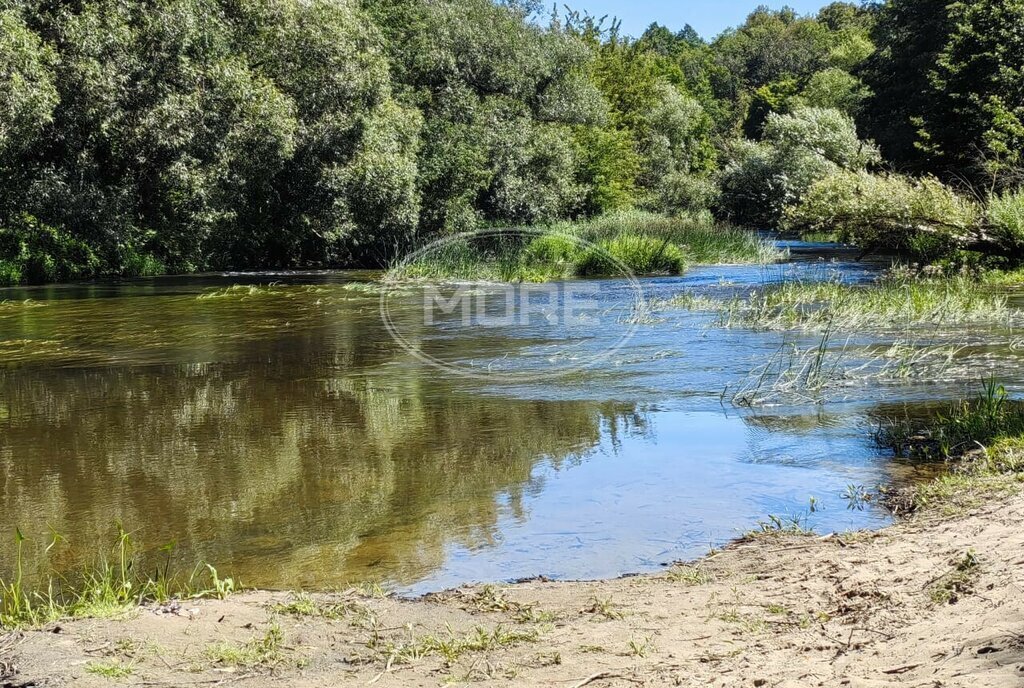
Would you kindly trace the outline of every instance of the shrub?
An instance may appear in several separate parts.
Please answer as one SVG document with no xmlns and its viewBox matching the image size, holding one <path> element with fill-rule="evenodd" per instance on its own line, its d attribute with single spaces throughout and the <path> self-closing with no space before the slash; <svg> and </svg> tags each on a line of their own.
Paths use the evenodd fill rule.
<svg viewBox="0 0 1024 688">
<path fill-rule="evenodd" d="M 876 175 L 865 172 L 837 172 L 815 183 L 807 192 L 799 205 L 789 210 L 787 217 L 790 226 L 801 231 L 837 230 L 842 240 L 867 248 L 884 248 L 909 250 L 923 259 L 934 260 L 950 255 L 957 247 L 959 238 L 975 226 L 979 218 L 979 207 L 932 177 L 913 179 L 899 175 Z"/>
<path fill-rule="evenodd" d="M 722 185 L 722 208 L 727 217 L 737 223 L 754 226 L 775 227 L 782 222 L 787 208 L 800 202 L 802 197 L 815 182 L 840 170 L 860 170 L 879 159 L 878 150 L 871 142 L 859 141 L 853 119 L 839 111 L 823 108 L 799 108 L 789 115 L 770 114 L 764 127 L 763 142 L 742 141 L 735 143 L 729 152 L 730 161 L 725 168 Z"/>
<path fill-rule="evenodd" d="M 5 260 L 0 260 L 0 287 L 18 285 L 22 279 L 22 274 L 20 266 L 13 261 Z"/>
<path fill-rule="evenodd" d="M 846 169 L 859 170 L 880 160 L 880 154 L 873 142 L 859 140 L 854 120 L 848 115 L 832 108 L 805 107 L 796 109 L 792 114 L 784 115 L 773 113 L 768 117 L 764 131 L 764 138 L 782 150 L 805 150 Z"/>
<path fill-rule="evenodd" d="M 86 243 L 57 228 L 40 223 L 33 217 L 24 215 L 10 228 L 0 228 L 0 262 L 4 263 L 3 273 L 9 281 L 15 279 L 31 283 L 61 282 L 92 277 L 99 272 L 100 260 Z"/>
<path fill-rule="evenodd" d="M 717 205 L 721 194 L 719 186 L 713 178 L 680 173 L 667 175 L 658 186 L 654 194 L 643 204 L 648 208 L 663 212 L 692 212 L 708 210 Z"/>
<path fill-rule="evenodd" d="M 118 274 L 129 277 L 155 276 L 167 273 L 167 269 L 163 262 L 151 254 L 142 252 L 132 246 L 125 246 L 120 249 Z"/>
</svg>

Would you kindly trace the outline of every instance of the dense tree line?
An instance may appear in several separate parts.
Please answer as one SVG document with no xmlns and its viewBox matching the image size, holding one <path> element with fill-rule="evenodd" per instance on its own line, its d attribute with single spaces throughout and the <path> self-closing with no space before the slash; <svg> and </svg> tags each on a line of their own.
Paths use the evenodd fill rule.
<svg viewBox="0 0 1024 688">
<path fill-rule="evenodd" d="M 759 8 L 740 26 L 706 42 L 689 27 L 676 31 L 654 24 L 639 38 L 623 36 L 615 23 L 567 10 L 547 11 L 527 0 L 0 0 L 0 281 L 51 281 L 93 276 L 227 268 L 384 264 L 409 247 L 432 236 L 492 223 L 543 223 L 635 206 L 670 213 L 713 213 L 719 218 L 757 226 L 840 227 L 853 239 L 887 245 L 967 248 L 996 247 L 999 255 L 1015 256 L 1014 210 L 1024 167 L 1024 0 L 894 0 L 871 4 L 832 3 L 813 16 Z M 867 185 L 893 184 L 903 193 L 941 182 L 943 191 L 1002 201 L 1001 220 L 980 206 L 968 225 L 928 221 L 902 209 L 874 224 L 857 203 Z M 1024 238 L 1024 196 L 1017 228 Z"/>
</svg>

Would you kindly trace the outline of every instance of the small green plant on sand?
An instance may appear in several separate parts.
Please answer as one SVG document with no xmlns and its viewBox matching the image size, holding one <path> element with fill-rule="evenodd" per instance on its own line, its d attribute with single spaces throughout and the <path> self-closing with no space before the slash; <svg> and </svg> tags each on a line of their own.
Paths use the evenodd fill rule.
<svg viewBox="0 0 1024 688">
<path fill-rule="evenodd" d="M 104 677 L 110 679 L 119 679 L 131 676 L 134 672 L 134 665 L 130 663 L 123 663 L 119 661 L 93 661 L 86 664 L 85 669 L 88 673 Z"/>
<path fill-rule="evenodd" d="M 929 598 L 936 604 L 954 604 L 964 596 L 972 593 L 979 573 L 980 562 L 973 550 L 969 550 L 956 560 L 951 571 L 945 574 L 932 584 L 929 589 Z"/>
<path fill-rule="evenodd" d="M 283 649 L 283 634 L 279 625 L 272 621 L 267 630 L 262 634 L 244 643 L 218 642 L 207 647 L 204 653 L 207 658 L 217 664 L 234 667 L 251 668 L 262 666 L 275 666 L 285 663 L 286 659 Z"/>
<path fill-rule="evenodd" d="M 584 610 L 588 613 L 610 620 L 621 619 L 623 614 L 610 598 L 600 598 L 595 596 L 590 599 L 589 606 Z"/>
<path fill-rule="evenodd" d="M 679 565 L 672 568 L 668 573 L 669 579 L 675 582 L 679 582 L 694 586 L 704 585 L 715 580 L 714 575 L 701 565 Z"/>
</svg>

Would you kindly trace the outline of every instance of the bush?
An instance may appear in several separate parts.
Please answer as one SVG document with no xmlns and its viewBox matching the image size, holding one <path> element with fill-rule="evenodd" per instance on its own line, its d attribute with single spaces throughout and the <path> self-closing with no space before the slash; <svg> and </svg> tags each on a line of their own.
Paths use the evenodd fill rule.
<svg viewBox="0 0 1024 688">
<path fill-rule="evenodd" d="M 861 80 L 842 69 L 832 68 L 814 74 L 810 79 L 796 100 L 810 107 L 834 109 L 852 116 L 860 111 L 864 102 L 870 95 L 870 91 Z"/>
<path fill-rule="evenodd" d="M 907 249 L 925 260 L 936 260 L 949 255 L 957 249 L 958 239 L 975 226 L 979 218 L 979 207 L 932 177 L 914 179 L 899 175 L 876 175 L 865 172 L 839 172 L 815 182 L 799 204 L 787 213 L 789 227 L 803 231 L 837 230 L 842 240 L 867 248 Z"/>
<path fill-rule="evenodd" d="M 113 271 L 120 275 L 131 277 L 155 276 L 167 273 L 167 267 L 161 261 L 151 254 L 141 252 L 133 246 L 126 246 L 121 249 L 118 264 L 118 268 Z"/>
<path fill-rule="evenodd" d="M 816 181 L 840 170 L 860 170 L 879 159 L 878 150 L 871 142 L 859 141 L 853 119 L 839 111 L 821 108 L 800 108 L 788 115 L 770 114 L 764 128 L 764 142 L 742 141 L 735 143 L 729 152 L 730 160 L 724 171 L 722 186 L 722 210 L 729 219 L 740 224 L 763 227 L 775 227 L 781 223 L 787 208 L 800 202 L 802 196 Z"/>
<path fill-rule="evenodd" d="M 19 284 L 22 279 L 22 274 L 20 266 L 13 261 L 5 260 L 0 260 L 0 287 L 13 286 Z"/>
<path fill-rule="evenodd" d="M 709 210 L 718 204 L 721 192 L 717 182 L 712 178 L 680 173 L 667 175 L 651 197 L 643 205 L 655 211 L 671 213 L 683 211 L 692 212 Z"/>
<path fill-rule="evenodd" d="M 35 283 L 61 282 L 93 277 L 99 272 L 100 260 L 87 244 L 62 230 L 40 223 L 32 216 L 23 216 L 10 228 L 0 228 L 0 262 L 5 280 Z"/>
</svg>

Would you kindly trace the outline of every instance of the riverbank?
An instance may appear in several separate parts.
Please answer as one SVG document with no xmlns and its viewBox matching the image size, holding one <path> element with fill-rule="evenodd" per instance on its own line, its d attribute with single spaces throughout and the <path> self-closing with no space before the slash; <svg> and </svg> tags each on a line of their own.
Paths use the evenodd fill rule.
<svg viewBox="0 0 1024 688">
<path fill-rule="evenodd" d="M 121 620 L 76 620 L 0 637 L 0 678 L 3 686 L 209 685 L 270 686 L 378 685 L 401 686 L 483 681 L 512 686 L 722 685 L 727 686 L 882 685 L 1007 686 L 1024 678 L 1024 569 L 1024 495 L 1019 490 L 954 516 L 931 509 L 882 531 L 828 536 L 765 536 L 739 541 L 690 565 L 675 565 L 661 574 L 592 582 L 529 581 L 514 585 L 468 587 L 415 600 L 397 599 L 369 589 L 311 596 L 251 591 L 223 599 L 139 608 Z"/>
</svg>

